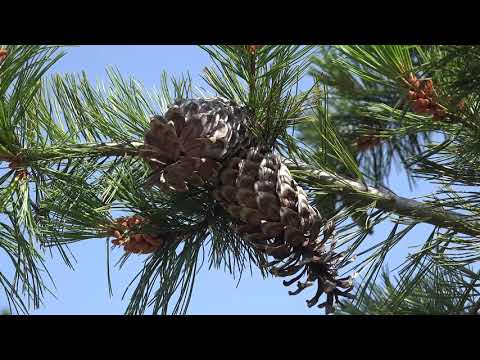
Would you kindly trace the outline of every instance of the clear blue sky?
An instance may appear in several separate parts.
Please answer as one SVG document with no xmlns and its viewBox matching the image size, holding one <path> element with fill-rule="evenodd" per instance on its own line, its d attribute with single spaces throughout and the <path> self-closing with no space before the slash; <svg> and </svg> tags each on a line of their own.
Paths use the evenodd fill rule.
<svg viewBox="0 0 480 360">
<path fill-rule="evenodd" d="M 83 241 L 71 247 L 77 260 L 75 271 L 70 270 L 57 258 L 49 259 L 46 264 L 56 283 L 56 297 L 46 296 L 43 306 L 38 310 L 33 310 L 31 314 L 122 314 L 127 306 L 127 299 L 121 300 L 123 290 L 140 268 L 143 257 L 132 257 L 122 270 L 112 269 L 112 276 L 114 296 L 110 299 L 107 284 L 105 239 Z M 92 81 L 105 79 L 105 69 L 109 66 L 117 66 L 122 74 L 132 76 L 141 82 L 148 88 L 159 87 L 161 71 L 165 70 L 172 75 L 178 75 L 187 71 L 191 73 L 195 84 L 201 85 L 199 75 L 204 67 L 210 64 L 209 56 L 196 46 L 81 46 L 68 49 L 68 54 L 56 64 L 51 73 L 79 72 L 84 70 Z M 297 296 L 289 296 L 280 279 L 270 278 L 264 281 L 257 272 L 252 275 L 245 273 L 239 285 L 229 274 L 222 271 L 208 270 L 205 265 L 197 277 L 195 287 L 188 314 L 320 314 L 324 312 L 316 308 L 310 309 L 306 307 L 305 300 L 311 296 L 307 291 Z M 427 237 L 426 233 L 431 227 L 422 225 L 403 240 L 401 248 L 392 253 L 391 262 L 397 265 L 408 250 L 407 245 L 423 240 Z M 430 186 L 422 185 L 411 194 L 403 173 L 393 173 L 391 188 L 401 195 L 425 194 L 433 190 Z M 378 228 L 371 241 L 381 241 L 388 235 L 387 231 L 389 227 L 385 225 Z M 6 304 L 3 293 L 0 293 L 0 306 Z M 0 263 L 0 271 L 8 272 Z"/>
</svg>

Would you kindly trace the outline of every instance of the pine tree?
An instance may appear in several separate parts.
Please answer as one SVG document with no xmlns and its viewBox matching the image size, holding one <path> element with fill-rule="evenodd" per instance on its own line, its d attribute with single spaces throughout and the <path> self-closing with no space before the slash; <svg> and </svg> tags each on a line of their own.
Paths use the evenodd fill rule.
<svg viewBox="0 0 480 360">
<path fill-rule="evenodd" d="M 127 314 L 142 314 L 150 308 L 154 314 L 186 313 L 202 253 L 207 249 L 210 267 L 223 267 L 233 274 L 255 267 L 265 276 L 285 277 L 284 286 L 297 285 L 291 296 L 315 287 L 307 306 L 317 305 L 328 313 L 408 314 L 413 313 L 478 313 L 478 284 L 479 193 L 476 189 L 480 171 L 477 83 L 480 76 L 480 48 L 473 46 L 298 46 L 246 45 L 201 47 L 210 55 L 214 65 L 203 73 L 209 94 L 200 93 L 188 77 L 170 78 L 164 73 L 159 91 L 148 91 L 133 79 L 125 79 L 117 70 L 108 70 L 109 86 L 93 86 L 85 75 L 43 75 L 68 49 L 52 46 L 0 46 L 0 159 L 3 169 L 0 178 L 1 247 L 10 261 L 15 276 L 8 278 L 0 267 L 0 283 L 13 312 L 23 313 L 40 306 L 43 295 L 51 290 L 43 256 L 51 250 L 70 267 L 74 242 L 105 238 L 113 251 L 124 251 L 120 266 L 131 256 L 145 257 L 143 268 L 133 279 Z M 433 229 L 393 275 L 383 272 L 383 284 L 376 281 L 392 250 L 417 224 L 432 224 Z M 416 200 L 400 197 L 385 186 L 393 163 L 401 165 L 413 187 L 419 179 L 437 184 L 437 192 Z M 372 235 L 380 225 L 391 224 L 391 230 L 382 242 L 372 244 Z M 301 92 L 298 86 L 303 79 L 313 79 L 313 84 Z"/>
</svg>

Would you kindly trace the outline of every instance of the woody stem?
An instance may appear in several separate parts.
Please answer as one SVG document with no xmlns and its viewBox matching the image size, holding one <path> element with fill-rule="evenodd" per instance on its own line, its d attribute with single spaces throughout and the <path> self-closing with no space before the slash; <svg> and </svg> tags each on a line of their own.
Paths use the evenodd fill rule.
<svg viewBox="0 0 480 360">
<path fill-rule="evenodd" d="M 91 156 L 98 156 L 102 157 L 107 156 L 135 156 L 139 154 L 139 150 L 145 144 L 142 142 L 130 142 L 128 143 L 111 143 L 89 144 L 74 144 L 60 147 L 54 146 L 40 150 L 30 151 L 23 150 L 21 154 L 15 154 L 15 156 L 0 156 L 0 161 L 13 161 L 17 158 L 21 158 L 21 163 L 27 165 L 31 162 L 42 161 L 56 161 L 64 159 L 81 158 Z"/>
<path fill-rule="evenodd" d="M 292 174 L 301 180 L 309 184 L 317 187 L 321 187 L 323 191 L 335 193 L 346 193 L 359 199 L 372 202 L 376 208 L 384 210 L 443 228 L 449 229 L 462 234 L 480 238 L 480 224 L 472 221 L 471 216 L 464 215 L 430 204 L 402 197 L 395 194 L 389 191 L 368 186 L 360 182 L 348 179 L 339 175 L 322 170 L 313 169 L 306 164 L 296 164 L 288 160 L 284 160 L 288 167 L 292 170 Z"/>
</svg>

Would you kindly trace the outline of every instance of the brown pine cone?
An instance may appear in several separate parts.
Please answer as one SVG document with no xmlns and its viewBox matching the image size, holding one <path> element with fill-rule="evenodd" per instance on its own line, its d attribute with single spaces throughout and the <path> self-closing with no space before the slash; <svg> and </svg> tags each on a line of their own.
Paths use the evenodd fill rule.
<svg viewBox="0 0 480 360">
<path fill-rule="evenodd" d="M 318 237 L 323 221 L 318 211 L 309 205 L 305 192 L 292 178 L 288 168 L 283 164 L 278 156 L 255 147 L 243 151 L 229 161 L 220 174 L 220 186 L 213 194 L 235 221 L 236 232 L 255 247 L 259 251 L 275 258 L 274 265 L 283 262 L 280 266 L 271 268 L 272 273 L 281 277 L 297 275 L 291 280 L 283 284 L 289 286 L 306 274 L 307 283 L 298 282 L 298 290 L 289 294 L 295 295 L 316 281 L 318 286 L 316 295 L 306 303 L 310 306 L 315 305 L 324 291 L 327 295 L 327 302 L 320 305 L 327 307 L 327 312 L 331 312 L 334 300 L 338 300 L 338 296 L 350 296 L 337 288 L 351 289 L 351 278 L 337 279 L 337 269 L 343 256 L 326 249 L 325 243 L 330 234 L 328 232 L 322 241 Z"/>
<path fill-rule="evenodd" d="M 221 161 L 229 156 L 246 138 L 246 113 L 245 109 L 231 101 L 221 98 L 186 100 L 179 101 L 169 108 L 164 117 L 160 116 L 151 117 L 150 129 L 145 136 L 145 144 L 141 152 L 142 156 L 147 159 L 153 170 L 153 174 L 147 184 L 152 185 L 163 185 L 176 191 L 188 191 L 188 183 L 198 185 L 216 178 L 221 165 Z"/>
</svg>

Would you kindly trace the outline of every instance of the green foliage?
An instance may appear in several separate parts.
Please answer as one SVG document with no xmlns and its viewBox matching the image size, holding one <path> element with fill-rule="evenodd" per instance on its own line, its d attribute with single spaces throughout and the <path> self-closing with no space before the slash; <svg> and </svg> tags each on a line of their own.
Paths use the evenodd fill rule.
<svg viewBox="0 0 480 360">
<path fill-rule="evenodd" d="M 13 279 L 8 279 L 0 267 L 0 284 L 12 309 L 18 312 L 27 312 L 30 306 L 38 307 L 43 294 L 48 291 L 42 273 L 44 266 L 42 254 L 34 243 L 34 236 L 39 231 L 33 215 L 33 206 L 41 195 L 31 187 L 28 180 L 23 177 L 21 163 L 17 169 L 11 167 L 0 174 L 0 211 L 2 215 L 0 226 L 0 248 L 14 269 Z M 29 117 L 34 101 L 41 89 L 41 78 L 45 73 L 64 54 L 55 46 L 7 46 L 8 55 L 0 66 L 0 161 L 10 157 L 20 164 L 25 149 L 43 142 L 44 124 L 33 120 Z"/>
<path fill-rule="evenodd" d="M 250 130 L 260 142 L 270 147 L 278 141 L 291 142 L 287 129 L 297 123 L 303 112 L 309 95 L 309 91 L 299 92 L 298 87 L 300 81 L 310 66 L 309 53 L 313 50 L 313 46 L 280 46 L 267 45 L 256 48 L 254 52 L 247 46 L 219 46 L 201 47 L 211 55 L 215 67 L 205 69 L 204 79 L 219 95 L 236 101 L 247 106 L 250 112 Z"/>
<path fill-rule="evenodd" d="M 37 86 L 38 93 L 28 104 L 25 116 L 39 127 L 35 136 L 44 135 L 36 141 L 31 140 L 21 155 L 21 169 L 28 169 L 28 175 L 25 179 L 15 178 L 15 170 L 8 171 L 2 178 L 5 187 L 1 203 L 3 212 L 17 218 L 22 215 L 29 221 L 23 230 L 15 231 L 5 225 L 5 249 L 23 277 L 9 281 L 5 276 L 0 279 L 9 301 L 24 312 L 29 309 L 15 285 L 23 282 L 25 288 L 35 294 L 34 306 L 38 307 L 41 296 L 45 290 L 39 287 L 39 269 L 42 258 L 33 244 L 38 243 L 42 249 L 57 250 L 68 266 L 72 267 L 70 246 L 77 242 L 111 236 L 109 226 L 119 214 L 138 214 L 153 220 L 157 228 L 183 233 L 181 241 L 162 254 L 155 254 L 145 260 L 145 266 L 133 280 L 127 292 L 135 283 L 127 313 L 143 313 L 149 305 L 154 313 L 185 312 L 191 294 L 197 263 L 208 245 L 210 267 L 222 267 L 233 274 L 241 274 L 246 266 L 258 266 L 262 259 L 224 224 L 215 219 L 229 218 L 218 209 L 213 209 L 213 201 L 202 188 L 186 197 L 180 194 L 165 194 L 158 189 L 148 190 L 143 187 L 150 170 L 138 155 L 150 114 L 163 113 L 174 100 L 194 96 L 189 76 L 169 79 L 163 72 L 160 92 L 147 92 L 136 80 L 123 78 L 117 70 L 107 70 L 108 83 L 94 86 L 89 82 L 85 73 L 78 75 L 56 75 Z M 18 187 L 36 194 L 34 200 L 25 195 L 18 202 L 21 206 L 14 206 L 12 200 Z M 12 159 L 18 149 L 12 148 L 10 153 L 5 153 L 5 160 Z M 28 241 L 23 238 L 25 231 L 32 234 Z M 120 268 L 128 258 L 124 256 L 119 263 Z M 22 254 L 14 248 L 21 244 Z M 177 305 L 168 308 L 174 300 Z"/>
<path fill-rule="evenodd" d="M 429 134 L 426 128 L 419 127 L 419 116 L 416 116 L 416 123 L 410 122 L 406 125 L 407 120 L 411 115 L 400 108 L 406 92 L 404 84 L 398 77 L 406 71 L 413 71 L 412 61 L 405 58 L 411 47 L 394 46 L 392 50 L 387 46 L 371 47 L 347 46 L 321 48 L 313 60 L 314 66 L 311 70 L 311 75 L 321 79 L 329 94 L 328 110 L 331 121 L 355 158 L 363 174 L 372 179 L 376 185 L 385 184 L 390 174 L 393 164 L 401 163 L 405 166 L 410 182 L 415 182 L 406 164 L 410 157 L 419 153 L 422 144 L 429 141 Z M 303 122 L 300 127 L 300 139 L 314 147 L 321 147 L 310 122 Z M 337 172 L 351 175 L 343 168 L 343 162 L 338 162 Z M 363 138 L 367 140 L 367 145 L 363 148 L 359 145 Z M 376 71 L 371 70 L 375 65 L 381 64 L 381 68 Z M 369 140 L 372 146 L 367 146 Z M 357 59 L 359 55 L 365 56 Z M 365 78 L 358 74 L 364 74 Z"/>
<path fill-rule="evenodd" d="M 344 67 L 348 69 L 350 73 L 359 77 L 363 80 L 370 83 L 379 83 L 388 86 L 396 86 L 403 83 L 403 77 L 414 70 L 412 58 L 412 50 L 416 50 L 416 46 L 392 45 L 353 45 L 349 46 L 335 46 L 345 57 L 339 57 L 336 61 Z"/>
<path fill-rule="evenodd" d="M 478 121 L 477 108 L 478 96 L 473 84 L 478 76 L 478 46 L 336 46 L 323 48 L 313 61 L 315 65 L 311 74 L 322 78 L 329 91 L 329 105 L 332 122 L 344 139 L 349 139 L 351 144 L 350 151 L 354 154 L 363 174 L 376 185 L 385 183 L 393 163 L 401 163 L 413 186 L 418 178 L 440 185 L 435 193 L 423 197 L 431 206 L 458 211 L 467 215 L 470 223 L 478 222 L 478 192 L 475 187 L 478 183 Z M 344 233 L 349 254 L 357 249 L 356 255 L 364 260 L 356 262 L 353 268 L 364 276 L 357 290 L 358 310 L 367 311 L 366 304 L 370 302 L 378 306 L 379 298 L 368 298 L 367 290 L 374 286 L 381 267 L 394 245 L 408 234 L 414 223 L 400 231 L 397 221 L 406 222 L 401 218 L 397 220 L 385 213 L 379 218 L 371 217 L 368 205 L 365 213 L 358 213 L 359 209 L 368 203 L 358 202 L 356 213 L 351 214 L 352 221 L 359 226 L 368 220 L 370 229 L 390 219 L 394 221 L 392 231 L 385 241 L 368 247 L 368 240 L 360 230 L 356 238 L 349 223 L 338 231 Z M 450 267 L 474 265 L 479 257 L 475 239 L 451 232 L 434 231 L 424 244 L 429 244 L 413 257 L 406 260 L 406 267 L 413 266 L 429 257 L 434 257 Z M 448 116 L 442 121 L 412 112 L 405 96 L 407 89 L 404 79 L 410 72 L 421 78 L 431 78 L 434 84 L 438 101 L 448 109 Z M 316 135 L 310 123 L 303 123 L 300 129 L 302 139 L 315 149 L 322 149 L 323 145 L 320 137 Z M 407 272 L 403 281 L 409 290 L 403 293 L 396 287 L 388 290 L 394 298 L 412 293 L 416 272 Z M 378 140 L 371 148 L 362 151 L 355 143 L 361 136 L 371 134 Z M 348 198 L 337 195 L 335 209 L 352 205 Z M 336 172 L 352 176 L 344 167 L 345 161 L 337 161 Z M 467 281 L 472 274 L 461 273 L 462 278 Z M 393 312 L 400 303 L 394 303 L 389 309 Z M 458 105 L 461 99 L 464 104 L 462 109 Z M 413 308 L 404 312 L 415 313 Z M 465 186 L 464 191 L 458 186 Z"/>
<path fill-rule="evenodd" d="M 359 273 L 355 301 L 346 306 L 345 313 L 391 314 L 428 313 L 473 313 L 478 310 L 478 238 L 454 231 L 464 220 L 443 223 L 415 215 L 415 204 L 402 202 L 412 207 L 411 215 L 379 196 L 389 192 L 384 186 L 394 163 L 404 166 L 412 185 L 417 177 L 438 185 L 436 192 L 420 199 L 434 209 L 464 213 L 473 227 L 480 220 L 478 183 L 480 146 L 478 80 L 480 80 L 480 48 L 469 46 L 415 46 L 393 45 L 320 47 L 313 57 L 314 46 L 264 46 L 215 46 L 201 47 L 212 57 L 213 67 L 205 69 L 204 78 L 213 93 L 236 101 L 249 110 L 249 129 L 256 143 L 274 149 L 284 157 L 297 181 L 307 190 L 309 199 L 334 228 L 332 245 L 344 252 L 343 273 Z M 71 259 L 75 242 L 110 237 L 110 226 L 119 215 L 138 215 L 152 220 L 156 228 L 181 234 L 177 242 L 147 257 L 123 295 L 131 297 L 126 314 L 141 314 L 151 309 L 154 314 L 185 313 L 192 295 L 195 277 L 204 264 L 241 277 L 245 270 L 259 269 L 264 276 L 266 259 L 233 232 L 229 215 L 212 200 L 210 185 L 199 186 L 182 195 L 143 187 L 151 171 L 139 155 L 150 114 L 162 114 L 175 100 L 207 95 L 195 90 L 189 75 L 171 79 L 163 72 L 158 90 L 148 91 L 134 79 L 124 78 L 116 69 L 107 70 L 107 83 L 92 85 L 85 73 L 44 78 L 44 74 L 63 54 L 52 46 L 7 46 L 8 56 L 0 66 L 0 160 L 3 167 L 0 176 L 0 247 L 14 271 L 10 279 L 0 267 L 0 283 L 13 312 L 25 312 L 40 305 L 42 296 L 50 291 L 45 280 L 51 280 L 42 260 L 46 250 L 58 253 L 67 266 L 73 267 Z M 410 73 L 433 80 L 438 100 L 448 112 L 442 120 L 412 112 L 408 99 L 406 78 Z M 382 270 L 392 250 L 404 243 L 411 230 L 424 221 L 436 226 L 426 239 L 417 239 L 418 245 L 392 277 Z M 117 264 L 121 269 L 130 256 L 123 256 Z M 371 237 L 372 232 L 384 236 L 377 241 Z"/>
<path fill-rule="evenodd" d="M 349 303 L 338 313 L 352 315 L 450 315 L 475 314 L 478 310 L 478 284 L 465 282 L 465 275 L 458 269 L 454 269 L 436 264 L 434 259 L 429 259 L 428 263 L 423 265 L 421 271 L 417 272 L 414 280 L 407 283 L 401 279 L 392 280 L 388 271 L 384 270 L 381 275 L 381 281 L 377 283 L 370 283 L 366 296 L 358 303 Z M 405 291 L 398 291 L 404 286 Z"/>
</svg>

